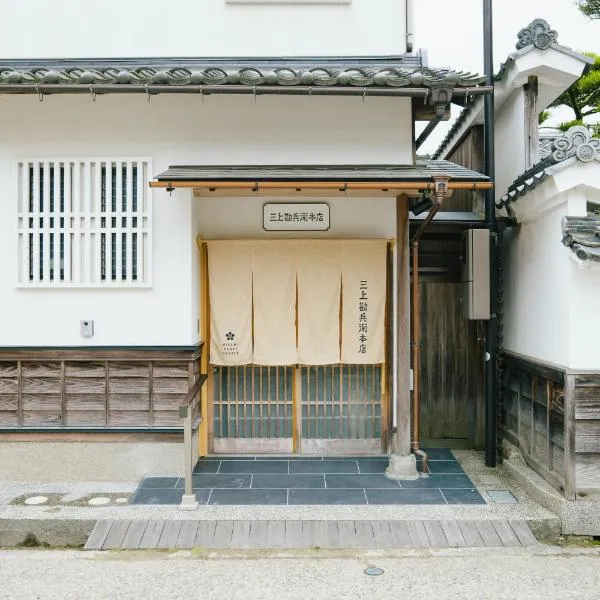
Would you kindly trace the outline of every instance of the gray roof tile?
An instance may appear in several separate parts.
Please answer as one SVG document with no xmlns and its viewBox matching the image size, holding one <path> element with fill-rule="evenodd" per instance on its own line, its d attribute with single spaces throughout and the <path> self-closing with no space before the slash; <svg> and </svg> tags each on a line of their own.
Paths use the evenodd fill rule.
<svg viewBox="0 0 600 600">
<path fill-rule="evenodd" d="M 430 88 L 443 87 L 452 89 L 475 88 L 483 83 L 483 78 L 475 74 L 452 70 L 431 68 L 422 64 L 421 56 L 406 55 L 378 57 L 243 58 L 88 59 L 54 60 L 0 60 L 0 93 L 35 92 L 48 93 L 87 91 L 91 85 L 99 94 L 114 91 L 156 91 L 160 85 L 160 91 L 174 91 L 203 86 L 206 92 L 223 90 L 231 86 L 234 90 L 258 90 L 274 87 L 282 90 L 309 86 L 319 89 L 341 88 L 370 89 Z"/>
<path fill-rule="evenodd" d="M 434 175 L 446 175 L 453 181 L 476 182 L 490 181 L 488 177 L 477 172 L 447 161 L 418 160 L 416 165 L 325 165 L 245 166 L 172 166 L 166 171 L 156 176 L 157 181 L 175 182 L 180 181 L 227 181 L 254 182 L 277 181 L 311 181 L 368 182 L 415 181 L 431 180 Z"/>
</svg>

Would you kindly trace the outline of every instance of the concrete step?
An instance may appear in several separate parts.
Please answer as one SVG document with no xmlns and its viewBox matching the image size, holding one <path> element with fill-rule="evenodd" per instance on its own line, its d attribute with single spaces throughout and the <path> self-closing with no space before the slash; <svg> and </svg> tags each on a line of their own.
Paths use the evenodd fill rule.
<svg viewBox="0 0 600 600">
<path fill-rule="evenodd" d="M 468 520 L 461 519 L 415 520 L 187 520 L 165 519 L 102 519 L 97 522 L 85 545 L 86 550 L 137 549 L 189 549 L 193 548 L 214 549 L 306 549 L 314 548 L 337 549 L 449 548 L 472 547 L 519 547 L 537 545 L 537 540 L 524 520 L 514 519 Z"/>
</svg>

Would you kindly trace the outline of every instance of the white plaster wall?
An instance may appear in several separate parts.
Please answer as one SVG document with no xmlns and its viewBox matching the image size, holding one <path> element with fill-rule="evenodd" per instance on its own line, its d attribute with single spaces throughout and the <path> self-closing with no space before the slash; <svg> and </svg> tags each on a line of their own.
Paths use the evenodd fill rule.
<svg viewBox="0 0 600 600">
<path fill-rule="evenodd" d="M 105 0 L 96 4 L 77 0 L 14 0 L 3 3 L 2 18 L 4 25 L 0 39 L 0 57 L 11 58 L 194 56 L 284 56 L 401 54 L 405 48 L 406 0 L 353 0 L 349 3 L 339 4 L 313 2 L 232 4 L 222 0 L 172 0 L 168 3 L 144 0 Z"/>
<path fill-rule="evenodd" d="M 561 218 L 567 214 L 568 207 L 565 201 L 538 219 L 525 222 L 511 229 L 505 234 L 504 255 L 505 278 L 504 283 L 504 349 L 538 360 L 564 366 L 569 365 L 570 341 L 571 266 L 567 250 L 561 245 Z M 517 202 L 528 202 L 532 194 L 542 194 L 545 186 L 541 186 L 532 193 Z"/>
<path fill-rule="evenodd" d="M 155 174 L 174 164 L 206 164 L 411 163 L 410 100 L 390 99 L 321 98 L 233 97 L 208 98 L 203 102 L 197 96 L 161 95 L 147 102 L 144 96 L 108 96 L 104 97 L 52 96 L 40 103 L 36 97 L 0 97 L 0 307 L 0 346 L 93 345 L 188 345 L 198 341 L 197 319 L 198 273 L 194 241 L 199 213 L 216 226 L 223 219 L 221 235 L 233 234 L 246 235 L 261 224 L 239 210 L 213 216 L 198 212 L 189 191 L 178 191 L 171 196 L 163 190 L 154 191 L 153 288 L 132 290 L 24 289 L 17 288 L 16 183 L 16 163 L 23 158 L 106 157 L 151 157 Z M 378 215 L 374 205 L 362 200 L 360 209 L 344 199 L 332 215 L 336 233 L 346 235 L 361 231 L 363 236 L 387 235 L 394 222 L 385 209 Z M 95 336 L 89 340 L 79 336 L 80 319 L 95 319 Z M 232 213 L 240 229 L 231 226 Z"/>
<path fill-rule="evenodd" d="M 508 98 L 496 115 L 495 143 L 496 163 L 496 183 L 495 187 L 497 199 L 504 195 L 512 182 L 527 169 L 525 156 L 526 140 L 524 128 L 524 117 L 525 113 L 523 88 L 515 90 Z"/>
<path fill-rule="evenodd" d="M 194 200 L 198 207 L 196 225 L 198 233 L 205 239 L 258 238 L 275 239 L 286 238 L 395 238 L 395 198 L 381 197 L 372 198 L 362 197 L 323 198 L 302 196 L 298 198 L 290 197 L 225 198 L 200 196 Z M 268 202 L 314 202 L 327 202 L 330 207 L 330 230 L 322 232 L 268 232 L 263 230 L 263 203 Z"/>
</svg>

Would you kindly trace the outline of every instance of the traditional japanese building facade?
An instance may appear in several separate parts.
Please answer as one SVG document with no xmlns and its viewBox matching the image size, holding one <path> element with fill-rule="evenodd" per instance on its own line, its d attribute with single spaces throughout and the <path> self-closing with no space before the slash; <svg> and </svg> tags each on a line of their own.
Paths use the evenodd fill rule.
<svg viewBox="0 0 600 600">
<path fill-rule="evenodd" d="M 479 119 L 482 95 L 490 92 L 480 77 L 430 66 L 412 46 L 412 3 L 387 0 L 374 12 L 368 0 L 275 1 L 215 0 L 193 4 L 179 0 L 169 10 L 185 15 L 174 33 L 150 36 L 156 19 L 137 2 L 107 4 L 86 30 L 73 27 L 78 10 L 74 3 L 50 34 L 44 26 L 44 4 L 24 34 L 10 31 L 0 42 L 0 180 L 4 193 L 0 208 L 0 424 L 4 440 L 101 440 L 120 444 L 120 457 L 137 473 L 175 469 L 163 457 L 180 455 L 180 408 L 202 373 L 209 377 L 201 392 L 204 419 L 199 434 L 199 454 L 218 452 L 390 453 L 408 459 L 398 469 L 414 470 L 415 439 L 454 447 L 483 447 L 482 312 L 463 317 L 465 239 L 469 230 L 485 230 L 480 208 L 481 192 L 493 185 L 478 166 L 446 152 L 451 161 L 417 159 L 414 123 L 448 118 L 450 101 L 466 106 L 466 114 Z M 551 49 L 538 48 L 540 37 L 531 36 L 505 67 L 497 89 L 500 154 L 514 140 L 498 174 L 498 194 L 534 162 L 529 135 L 522 135 L 524 114 L 542 109 L 583 72 L 585 59 L 550 42 Z M 479 131 L 466 116 L 455 126 L 445 150 Z M 536 107 L 522 84 L 538 76 Z M 419 283 L 410 298 L 410 258 Z M 12 20 L 26 19 L 25 7 L 13 6 Z M 421 405 L 411 409 L 411 387 L 418 388 Z M 430 207 L 439 213 L 422 231 Z M 156 445 L 138 451 L 144 439 Z"/>
<path fill-rule="evenodd" d="M 385 2 L 376 13 L 366 0 L 262 3 L 217 0 L 192 6 L 183 1 L 170 8 L 187 16 L 176 35 L 147 38 L 154 18 L 136 4 L 108 7 L 94 21 L 94 32 L 114 31 L 110 38 L 71 27 L 77 11 L 67 11 L 50 36 L 45 33 L 42 5 L 26 34 L 3 39 L 0 96 L 3 136 L 0 175 L 7 196 L 2 205 L 2 313 L 0 419 L 3 433 L 68 440 L 73 435 L 165 436 L 181 430 L 179 408 L 201 372 L 209 374 L 202 401 L 203 416 L 199 452 L 385 452 L 390 449 L 394 409 L 402 395 L 400 447 L 410 455 L 410 393 L 408 273 L 408 211 L 410 198 L 431 192 L 442 198 L 457 188 L 491 186 L 483 175 L 445 162 L 415 162 L 413 122 L 447 117 L 450 99 L 465 103 L 484 91 L 478 77 L 430 67 L 412 47 L 412 3 Z M 26 18 L 21 7 L 12 7 L 14 21 Z M 204 24 L 202 37 L 195 35 L 198 23 Z M 402 248 L 395 243 L 400 226 Z"/>
</svg>

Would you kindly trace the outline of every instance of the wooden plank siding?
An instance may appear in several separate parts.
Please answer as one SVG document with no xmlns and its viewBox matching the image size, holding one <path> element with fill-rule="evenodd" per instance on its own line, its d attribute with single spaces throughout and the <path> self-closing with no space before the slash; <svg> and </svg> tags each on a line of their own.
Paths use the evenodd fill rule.
<svg viewBox="0 0 600 600">
<path fill-rule="evenodd" d="M 564 372 L 508 355 L 504 355 L 505 372 L 503 397 L 504 403 L 504 436 L 521 450 L 526 461 L 547 481 L 558 490 L 565 493 L 567 487 L 565 441 L 565 377 Z"/>
<path fill-rule="evenodd" d="M 54 349 L 0 350 L 0 430 L 36 429 L 65 429 L 158 428 L 181 427 L 178 409 L 190 388 L 190 376 L 199 372 L 200 348 L 185 350 L 153 349 L 88 349 Z"/>
<path fill-rule="evenodd" d="M 479 125 L 473 127 L 452 154 L 447 157 L 447 160 L 482 173 L 484 169 L 484 135 L 483 126 Z M 444 206 L 442 210 L 449 212 L 483 212 L 483 194 L 480 192 L 474 195 L 472 191 L 456 190 L 451 197 L 444 202 Z"/>
<path fill-rule="evenodd" d="M 574 377 L 575 394 L 574 403 L 574 412 L 575 480 L 577 497 L 584 498 L 600 499 L 600 374 L 579 374 Z"/>
<path fill-rule="evenodd" d="M 511 442 L 519 447 L 529 465 L 569 499 L 584 498 L 600 499 L 600 374 L 571 374 L 566 369 L 554 368 L 515 356 L 506 353 L 504 359 L 505 365 L 504 398 L 505 415 L 504 424 L 504 435 Z"/>
</svg>

